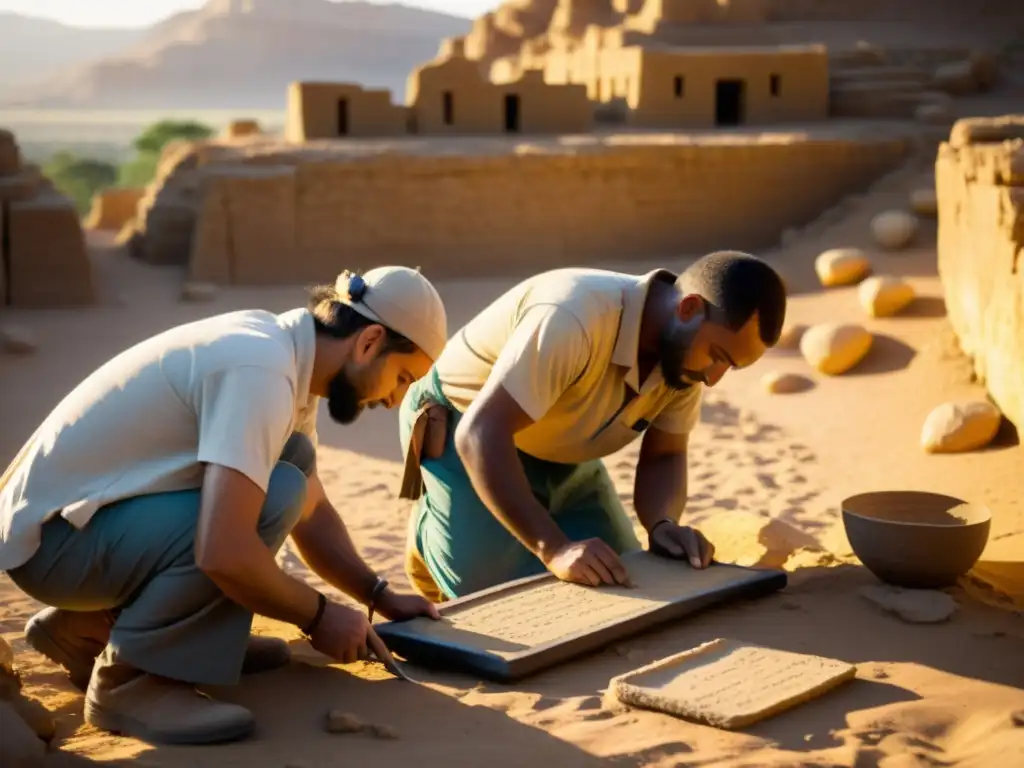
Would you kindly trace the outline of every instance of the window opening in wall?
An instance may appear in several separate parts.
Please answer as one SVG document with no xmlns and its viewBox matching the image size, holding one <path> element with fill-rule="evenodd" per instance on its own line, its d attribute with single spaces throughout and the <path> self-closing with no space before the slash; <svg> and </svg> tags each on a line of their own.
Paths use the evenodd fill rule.
<svg viewBox="0 0 1024 768">
<path fill-rule="evenodd" d="M 723 126 L 734 126 L 741 125 L 745 120 L 745 82 L 741 80 L 719 80 L 716 84 L 716 125 Z"/>
<path fill-rule="evenodd" d="M 781 83 L 781 79 L 780 75 L 774 73 L 770 75 L 770 81 L 769 83 L 771 96 L 776 97 L 780 95 Z"/>
<path fill-rule="evenodd" d="M 520 99 L 518 95 L 514 94 L 506 94 L 504 98 L 504 117 L 505 131 L 508 133 L 518 133 L 520 130 Z"/>
<path fill-rule="evenodd" d="M 674 79 L 673 90 L 675 98 L 682 98 L 685 93 L 685 81 L 683 77 L 677 75 Z"/>
<path fill-rule="evenodd" d="M 454 121 L 453 102 L 453 95 L 451 91 L 445 91 L 443 94 L 443 120 L 445 125 L 452 125 Z"/>
<path fill-rule="evenodd" d="M 337 110 L 337 124 L 336 128 L 338 136 L 346 136 L 349 132 L 349 106 L 347 98 L 338 99 Z"/>
</svg>

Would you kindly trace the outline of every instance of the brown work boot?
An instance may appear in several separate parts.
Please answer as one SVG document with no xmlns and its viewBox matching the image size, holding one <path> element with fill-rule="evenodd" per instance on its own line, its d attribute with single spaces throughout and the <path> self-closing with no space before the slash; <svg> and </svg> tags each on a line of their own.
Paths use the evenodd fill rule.
<svg viewBox="0 0 1024 768">
<path fill-rule="evenodd" d="M 62 610 L 50 607 L 43 610 L 27 622 L 25 629 L 26 639 L 30 646 L 66 670 L 73 685 L 83 692 L 87 689 L 96 659 L 108 642 L 115 615 L 112 611 L 80 612 Z M 272 670 L 286 665 L 290 660 L 290 648 L 285 640 L 272 637 L 251 636 L 249 641 L 242 669 L 242 674 L 253 674 Z"/>
<path fill-rule="evenodd" d="M 210 744 L 237 740 L 250 735 L 256 725 L 253 715 L 242 706 L 218 701 L 200 692 L 192 685 L 144 673 L 122 664 L 100 661 L 95 670 L 86 693 L 84 712 L 85 722 L 103 730 L 151 742 L 170 744 Z"/>
</svg>

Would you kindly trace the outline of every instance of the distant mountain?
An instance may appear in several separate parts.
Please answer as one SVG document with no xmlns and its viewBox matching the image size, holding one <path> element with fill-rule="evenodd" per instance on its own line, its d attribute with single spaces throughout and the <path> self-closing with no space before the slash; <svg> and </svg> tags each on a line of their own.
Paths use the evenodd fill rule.
<svg viewBox="0 0 1024 768">
<path fill-rule="evenodd" d="M 148 33 L 143 29 L 90 29 L 71 27 L 49 20 L 7 12 L 0 12 L 0 91 L 53 74 L 63 68 L 89 60 L 114 54 L 135 44 Z"/>
<path fill-rule="evenodd" d="M 399 102 L 404 96 L 405 82 L 410 70 L 435 56 L 443 38 L 468 33 L 471 20 L 404 6 L 322 0 L 212 0 L 199 10 L 180 13 L 143 31 L 136 40 L 127 39 L 123 50 L 65 70 L 28 85 L 0 93 L 0 106 L 45 108 L 188 109 L 275 109 L 284 107 L 287 83 L 294 80 L 354 81 L 370 87 L 389 87 Z"/>
</svg>

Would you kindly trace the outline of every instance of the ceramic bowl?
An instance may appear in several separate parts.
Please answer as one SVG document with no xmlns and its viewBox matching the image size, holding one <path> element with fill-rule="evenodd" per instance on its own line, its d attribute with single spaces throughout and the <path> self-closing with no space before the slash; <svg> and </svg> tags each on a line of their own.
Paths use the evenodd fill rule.
<svg viewBox="0 0 1024 768">
<path fill-rule="evenodd" d="M 991 514 L 987 507 L 967 503 L 960 499 L 940 494 L 917 491 L 886 491 L 860 494 L 845 499 L 842 504 L 843 521 L 850 544 L 861 562 L 878 578 L 892 585 L 910 588 L 935 589 L 951 586 L 974 566 L 987 544 L 990 528 Z"/>
</svg>

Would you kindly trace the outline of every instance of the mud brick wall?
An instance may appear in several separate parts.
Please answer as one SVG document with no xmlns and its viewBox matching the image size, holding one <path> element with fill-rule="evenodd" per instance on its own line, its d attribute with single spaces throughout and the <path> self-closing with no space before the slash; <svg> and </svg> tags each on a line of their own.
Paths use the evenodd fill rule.
<svg viewBox="0 0 1024 768">
<path fill-rule="evenodd" d="M 941 144 L 936 163 L 936 180 L 939 205 L 938 248 L 939 273 L 943 284 L 948 316 L 964 352 L 972 358 L 977 376 L 987 387 L 995 403 L 1018 429 L 1024 429 L 1024 114 L 1012 117 L 962 120 L 953 126 L 949 141 Z"/>
<path fill-rule="evenodd" d="M 862 188 L 904 159 L 908 146 L 900 139 L 874 141 L 822 139 L 778 143 L 610 145 L 598 151 L 574 153 L 557 150 L 477 156 L 385 155 L 298 163 L 293 174 L 278 168 L 258 176 L 223 174 L 207 176 L 192 243 L 191 272 L 196 279 L 236 282 L 295 283 L 327 279 L 344 268 L 366 268 L 386 262 L 419 265 L 433 276 L 507 273 L 624 258 L 667 258 L 720 248 L 761 249 L 776 244 L 783 229 L 810 221 L 845 195 Z"/>
<path fill-rule="evenodd" d="M 103 230 L 119 230 L 128 222 L 135 218 L 137 206 L 145 193 L 145 187 L 117 187 L 104 190 L 93 196 L 91 208 L 85 222 L 85 228 Z"/>
<path fill-rule="evenodd" d="M 71 200 L 58 195 L 46 194 L 27 200 L 10 202 L 7 206 L 8 262 L 10 304 L 17 306 L 34 307 L 69 306 L 92 304 L 95 299 L 93 278 L 84 235 L 78 215 Z"/>
</svg>

